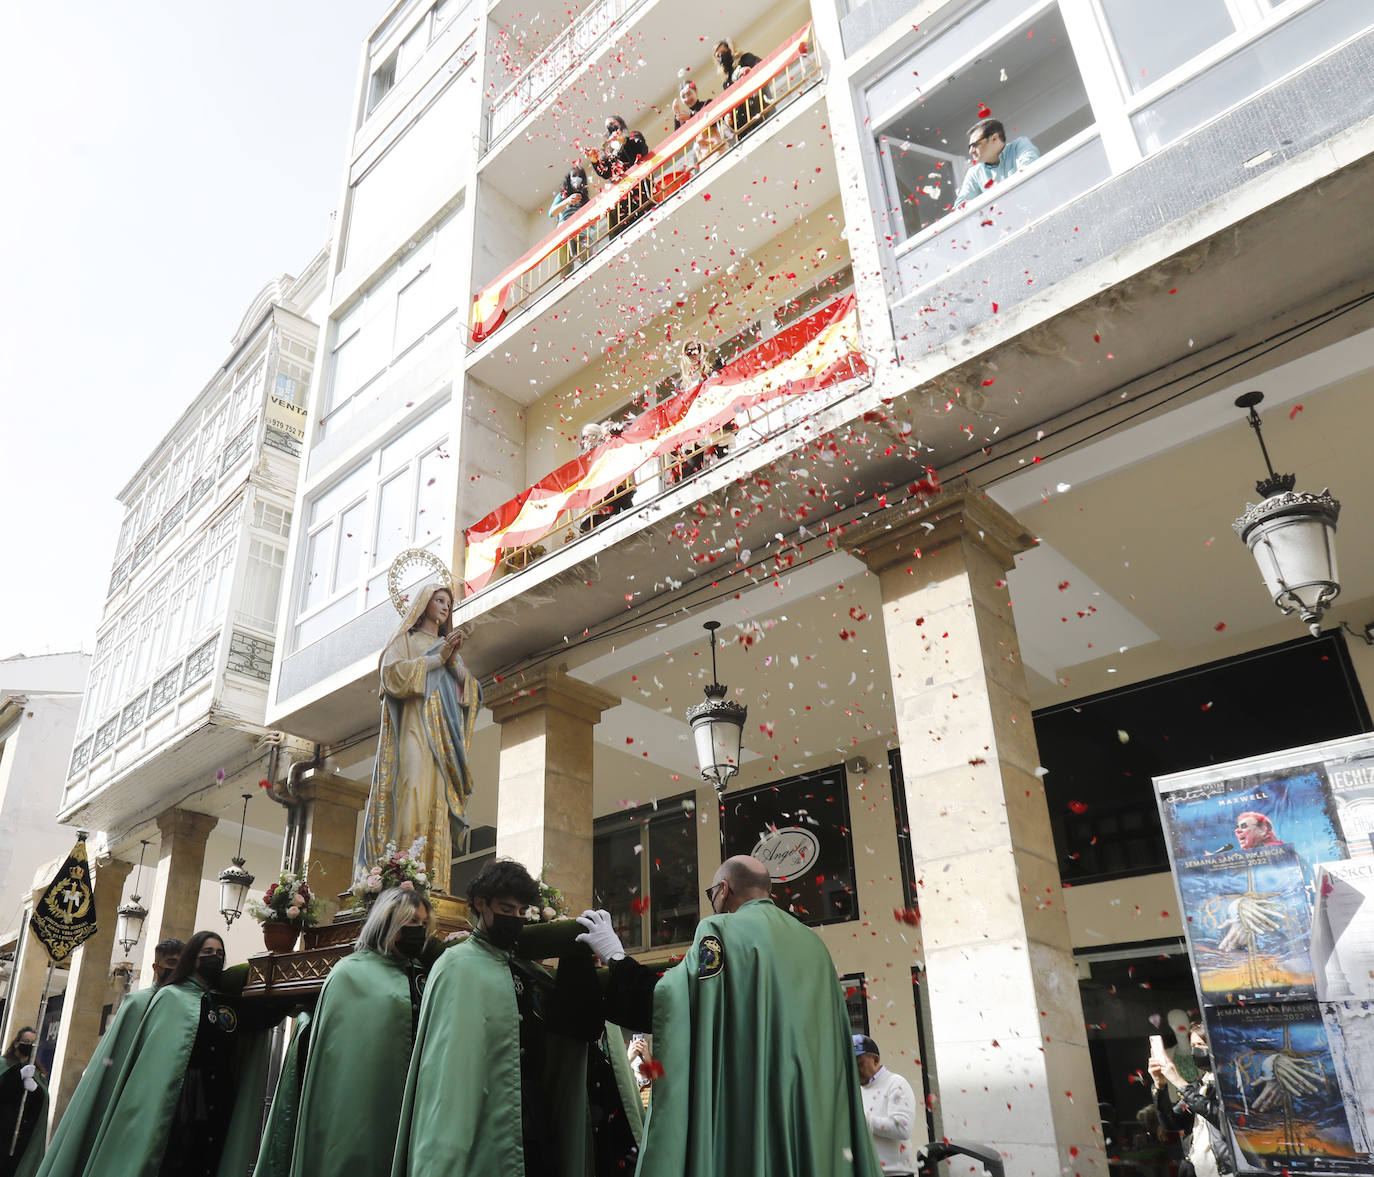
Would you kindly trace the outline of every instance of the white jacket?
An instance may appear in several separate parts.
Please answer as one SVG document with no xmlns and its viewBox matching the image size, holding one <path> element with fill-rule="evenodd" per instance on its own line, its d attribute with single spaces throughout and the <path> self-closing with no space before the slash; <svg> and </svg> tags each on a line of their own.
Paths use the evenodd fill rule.
<svg viewBox="0 0 1374 1177">
<path fill-rule="evenodd" d="M 876 1153 L 885 1174 L 916 1173 L 917 1159 L 911 1141 L 913 1120 L 916 1114 L 916 1103 L 912 1087 L 907 1080 L 883 1066 L 861 1090 L 866 1118 L 873 1137 Z"/>
</svg>

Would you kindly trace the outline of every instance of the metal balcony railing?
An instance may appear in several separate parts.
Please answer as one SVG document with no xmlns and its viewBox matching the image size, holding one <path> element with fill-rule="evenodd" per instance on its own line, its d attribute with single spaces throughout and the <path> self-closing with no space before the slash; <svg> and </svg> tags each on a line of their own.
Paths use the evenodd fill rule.
<svg viewBox="0 0 1374 1177">
<path fill-rule="evenodd" d="M 551 94 L 582 63 L 590 59 L 609 38 L 624 18 L 642 6 L 648 0 L 595 0 L 519 76 L 498 95 L 488 110 L 481 149 L 484 155 L 529 111 Z"/>
<path fill-rule="evenodd" d="M 491 335 L 511 315 L 566 278 L 638 220 L 669 199 L 699 173 L 728 155 L 744 138 L 823 79 L 821 61 L 811 45 L 808 24 L 663 141 L 648 157 L 632 167 L 616 182 L 604 185 L 579 213 L 561 225 L 474 297 L 471 340 L 477 344 Z"/>
<path fill-rule="evenodd" d="M 607 441 L 563 465 L 467 529 L 464 579 L 470 596 L 496 577 L 520 570 L 557 548 L 574 542 L 626 510 L 642 506 L 733 453 L 757 444 L 804 418 L 795 397 L 830 388 L 836 397 L 848 394 L 851 381 L 868 378 L 869 369 L 861 348 L 855 298 L 852 292 L 830 302 L 738 356 L 717 373 L 641 413 Z"/>
</svg>

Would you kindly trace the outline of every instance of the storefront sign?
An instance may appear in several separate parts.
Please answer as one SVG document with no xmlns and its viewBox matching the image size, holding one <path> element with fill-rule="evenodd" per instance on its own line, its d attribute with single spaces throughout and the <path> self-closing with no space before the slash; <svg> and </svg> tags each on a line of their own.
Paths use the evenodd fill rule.
<svg viewBox="0 0 1374 1177">
<path fill-rule="evenodd" d="M 766 865 L 774 882 L 787 882 L 801 875 L 819 860 L 820 842 L 814 833 L 800 827 L 792 826 L 768 832 L 753 848 L 752 855 Z"/>
</svg>

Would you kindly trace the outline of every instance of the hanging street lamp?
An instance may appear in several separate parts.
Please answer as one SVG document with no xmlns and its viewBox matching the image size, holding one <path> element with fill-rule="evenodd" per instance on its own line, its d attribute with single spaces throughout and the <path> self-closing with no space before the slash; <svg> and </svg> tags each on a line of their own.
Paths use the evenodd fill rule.
<svg viewBox="0 0 1374 1177">
<path fill-rule="evenodd" d="M 221 871 L 218 876 L 220 892 L 220 911 L 226 921 L 226 926 L 231 927 L 234 920 L 240 916 L 249 891 L 254 881 L 254 876 L 245 870 L 245 862 L 242 851 L 247 804 L 253 794 L 242 794 L 244 803 L 237 854 L 232 859 L 232 865 Z"/>
<path fill-rule="evenodd" d="M 130 902 L 123 905 L 117 910 L 117 917 L 115 938 L 127 955 L 140 938 L 149 910 L 141 904 L 141 876 L 148 840 L 142 840 L 134 891 Z"/>
<path fill-rule="evenodd" d="M 730 778 L 738 773 L 741 754 L 742 733 L 747 717 L 747 707 L 725 698 L 728 688 L 717 681 L 715 632 L 720 626 L 719 622 L 709 621 L 702 624 L 711 636 L 712 682 L 704 688 L 705 700 L 688 708 L 686 717 L 693 731 L 697 760 L 702 779 L 712 782 L 718 792 L 723 792 Z"/>
<path fill-rule="evenodd" d="M 1237 407 L 1248 410 L 1248 423 L 1254 429 L 1269 476 L 1256 482 L 1257 492 L 1264 497 L 1260 504 L 1247 503 L 1245 512 L 1232 526 L 1254 556 L 1275 605 L 1286 615 L 1297 613 L 1315 637 L 1319 634 L 1322 615 L 1340 592 L 1334 540 L 1340 505 L 1325 488 L 1319 495 L 1295 491 L 1296 475 L 1275 473 L 1262 437 L 1260 418 L 1255 408 L 1263 399 L 1263 392 L 1247 392 L 1235 400 Z"/>
</svg>

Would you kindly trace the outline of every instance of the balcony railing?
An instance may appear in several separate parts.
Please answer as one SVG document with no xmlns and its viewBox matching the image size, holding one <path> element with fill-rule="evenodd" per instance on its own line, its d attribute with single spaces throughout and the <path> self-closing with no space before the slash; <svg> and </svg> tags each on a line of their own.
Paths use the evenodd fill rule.
<svg viewBox="0 0 1374 1177">
<path fill-rule="evenodd" d="M 486 153 L 529 111 L 555 90 L 580 64 L 588 60 L 609 38 L 625 17 L 642 6 L 647 0 L 594 0 L 523 73 L 496 97 L 489 109 L 482 150 Z"/>
<path fill-rule="evenodd" d="M 763 122 L 822 80 L 821 64 L 810 43 L 810 25 L 806 26 L 674 132 L 648 157 L 633 167 L 618 182 L 602 187 L 595 197 L 474 297 L 471 339 L 477 344 L 491 335 L 509 316 L 564 279 L 637 220 L 668 199 L 700 171 L 714 165 Z"/>
<path fill-rule="evenodd" d="M 860 347 L 855 297 L 850 293 L 826 305 L 737 357 L 721 371 L 639 415 L 615 437 L 560 467 L 466 530 L 465 582 L 468 596 L 479 591 L 501 572 L 520 570 L 547 554 L 556 536 L 569 544 L 628 508 L 643 506 L 648 499 L 695 475 L 728 453 L 796 423 L 800 418 L 785 411 L 793 397 L 868 377 L 869 369 Z M 783 409 L 781 423 L 771 415 Z"/>
</svg>

